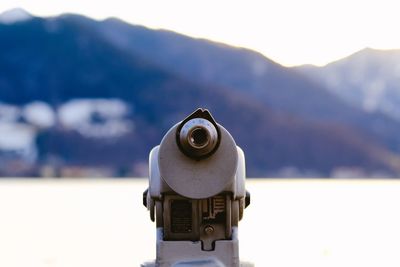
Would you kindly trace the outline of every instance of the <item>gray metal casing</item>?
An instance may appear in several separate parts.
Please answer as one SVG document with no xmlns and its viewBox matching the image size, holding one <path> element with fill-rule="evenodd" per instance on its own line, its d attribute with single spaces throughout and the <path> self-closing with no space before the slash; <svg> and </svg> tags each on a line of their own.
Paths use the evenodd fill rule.
<svg viewBox="0 0 400 267">
<path fill-rule="evenodd" d="M 151 151 L 149 155 L 149 181 L 148 202 L 149 198 L 154 200 L 162 198 L 162 194 L 167 193 L 175 192 L 162 178 L 160 174 L 159 165 L 159 150 L 160 146 L 155 146 Z M 236 171 L 232 178 L 232 181 L 225 187 L 220 192 L 224 191 L 231 192 L 234 199 L 241 199 L 245 198 L 246 194 L 245 183 L 245 159 L 243 151 L 240 147 L 236 146 L 237 159 L 237 166 Z"/>
<path fill-rule="evenodd" d="M 155 146 L 151 151 L 149 157 L 149 181 L 148 202 L 150 197 L 153 201 L 162 199 L 162 194 L 167 193 L 175 192 L 170 187 L 161 177 L 158 165 L 158 154 L 160 146 Z M 233 192 L 234 199 L 241 199 L 245 198 L 246 194 L 245 183 L 245 159 L 244 154 L 241 148 L 237 146 L 238 161 L 236 173 L 234 176 L 232 183 L 231 183 L 221 191 Z"/>
<path fill-rule="evenodd" d="M 232 267 L 245 266 L 240 264 L 237 234 L 237 223 L 240 218 L 244 208 L 244 200 L 246 196 L 245 181 L 245 158 L 242 149 L 235 144 L 233 139 L 226 129 L 218 125 L 222 136 L 220 146 L 213 155 L 206 159 L 197 161 L 189 158 L 182 153 L 176 144 L 175 133 L 179 123 L 169 130 L 160 144 L 152 149 L 149 156 L 149 186 L 146 200 L 147 207 L 150 211 L 150 216 L 153 221 L 157 216 L 157 254 L 156 261 L 142 266 L 157 266 L 161 267 L 180 266 L 228 266 Z M 201 241 L 166 241 L 163 237 L 162 209 L 164 194 L 177 194 L 192 199 L 203 199 L 214 196 L 222 192 L 232 194 L 232 207 L 236 207 L 233 211 L 235 219 L 232 225 L 232 237 L 228 240 L 216 240 L 214 251 L 202 251 Z"/>
</svg>

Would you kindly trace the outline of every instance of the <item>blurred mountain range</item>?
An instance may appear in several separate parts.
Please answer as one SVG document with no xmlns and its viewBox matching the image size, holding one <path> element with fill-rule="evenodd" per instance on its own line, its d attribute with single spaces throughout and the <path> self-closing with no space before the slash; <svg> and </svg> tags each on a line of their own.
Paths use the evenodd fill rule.
<svg viewBox="0 0 400 267">
<path fill-rule="evenodd" d="M 301 66 L 299 70 L 315 81 L 322 84 L 333 93 L 345 101 L 366 111 L 372 113 L 377 111 L 395 119 L 400 121 L 400 50 L 379 50 L 366 48 L 344 59 L 329 64 L 323 67 L 307 66 Z"/>
<path fill-rule="evenodd" d="M 216 119 L 229 130 L 246 153 L 248 175 L 262 177 L 312 177 L 371 176 L 394 177 L 400 175 L 400 122 L 394 111 L 379 97 L 372 109 L 364 103 L 372 100 L 375 87 L 366 82 L 374 77 L 394 86 L 387 90 L 396 95 L 396 73 L 391 65 L 386 66 L 383 58 L 366 60 L 358 63 L 360 70 L 354 70 L 353 57 L 334 63 L 323 68 L 305 66 L 298 68 L 285 68 L 256 52 L 162 30 L 153 30 L 114 19 L 96 21 L 82 16 L 70 14 L 47 18 L 34 17 L 21 10 L 0 16 L 0 176 L 147 176 L 147 159 L 150 149 L 159 143 L 162 137 L 171 126 L 199 107 L 209 108 Z M 349 87 L 333 86 L 325 78 L 331 74 L 338 78 L 335 84 L 345 84 Z M 362 56 L 369 57 L 380 51 L 361 51 Z M 357 75 L 359 82 L 346 76 L 352 71 Z M 396 108 L 396 97 L 387 97 Z M 373 71 L 382 68 L 394 71 L 378 72 Z"/>
</svg>

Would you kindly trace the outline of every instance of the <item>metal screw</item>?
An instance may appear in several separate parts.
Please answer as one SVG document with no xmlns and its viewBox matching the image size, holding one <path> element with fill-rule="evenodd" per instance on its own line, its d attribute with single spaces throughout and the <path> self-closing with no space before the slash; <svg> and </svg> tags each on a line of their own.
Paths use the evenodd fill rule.
<svg viewBox="0 0 400 267">
<path fill-rule="evenodd" d="M 208 234 L 212 234 L 214 232 L 214 228 L 210 225 L 207 225 L 204 229 L 205 233 Z"/>
</svg>

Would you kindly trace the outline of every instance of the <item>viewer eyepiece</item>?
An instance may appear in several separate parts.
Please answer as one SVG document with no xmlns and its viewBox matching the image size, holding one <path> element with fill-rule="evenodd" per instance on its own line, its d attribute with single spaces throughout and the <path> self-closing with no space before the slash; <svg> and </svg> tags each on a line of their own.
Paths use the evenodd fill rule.
<svg viewBox="0 0 400 267">
<path fill-rule="evenodd" d="M 201 127 L 197 127 L 192 130 L 189 135 L 189 142 L 192 147 L 199 149 L 206 147 L 210 140 L 209 141 L 210 137 L 209 133 L 206 128 Z"/>
<path fill-rule="evenodd" d="M 184 123 L 180 129 L 178 142 L 181 149 L 184 154 L 192 158 L 203 158 L 208 156 L 212 154 L 218 143 L 219 136 L 216 128 L 209 120 L 202 118 L 194 118 Z"/>
</svg>

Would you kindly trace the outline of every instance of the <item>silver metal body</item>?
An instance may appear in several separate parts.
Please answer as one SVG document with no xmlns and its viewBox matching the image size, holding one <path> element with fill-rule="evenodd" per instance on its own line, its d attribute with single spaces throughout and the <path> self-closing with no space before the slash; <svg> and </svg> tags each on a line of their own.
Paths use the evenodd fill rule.
<svg viewBox="0 0 400 267">
<path fill-rule="evenodd" d="M 180 127 L 179 123 L 171 128 L 162 140 L 160 145 L 153 148 L 149 156 L 149 186 L 145 194 L 145 204 L 149 211 L 151 220 L 156 221 L 157 237 L 156 261 L 141 265 L 162 267 L 179 266 L 227 266 L 231 267 L 248 266 L 240 263 L 239 257 L 238 234 L 238 222 L 242 217 L 245 206 L 246 193 L 245 184 L 245 160 L 243 151 L 237 146 L 228 131 L 220 125 L 215 123 L 215 127 L 207 123 L 194 119 Z M 182 150 L 186 147 L 178 147 L 177 142 L 185 143 L 187 139 L 187 144 L 193 143 L 192 147 L 206 148 L 208 155 L 194 152 L 193 158 Z M 206 133 L 194 133 L 201 135 L 198 140 L 193 140 L 190 134 L 199 130 Z"/>
</svg>

